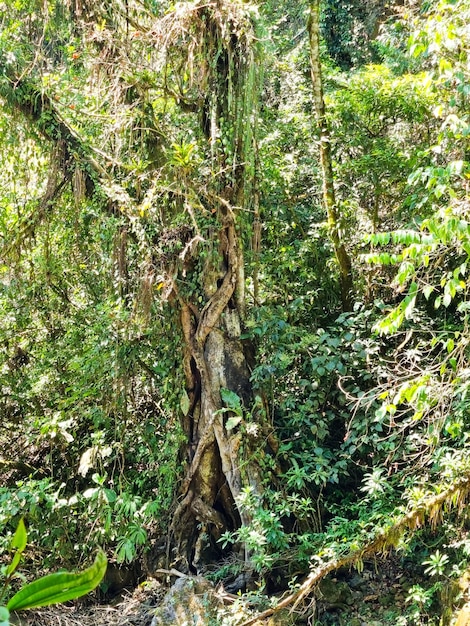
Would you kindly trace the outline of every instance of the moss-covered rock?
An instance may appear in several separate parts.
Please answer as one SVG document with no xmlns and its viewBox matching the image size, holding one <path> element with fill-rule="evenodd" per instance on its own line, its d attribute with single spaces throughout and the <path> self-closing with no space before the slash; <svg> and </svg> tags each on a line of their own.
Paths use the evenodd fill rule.
<svg viewBox="0 0 470 626">
<path fill-rule="evenodd" d="M 189 624 L 195 626 L 217 625 L 217 611 L 223 605 L 217 597 L 211 584 L 206 580 L 200 577 L 179 578 L 166 595 L 161 605 L 156 611 L 151 626 L 185 626 Z"/>
</svg>

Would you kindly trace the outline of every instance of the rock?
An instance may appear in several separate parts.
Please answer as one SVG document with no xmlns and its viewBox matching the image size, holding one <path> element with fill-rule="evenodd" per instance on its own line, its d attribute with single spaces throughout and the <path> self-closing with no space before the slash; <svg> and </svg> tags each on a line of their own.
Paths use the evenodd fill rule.
<svg viewBox="0 0 470 626">
<path fill-rule="evenodd" d="M 328 607 L 335 608 L 344 608 L 351 603 L 352 598 L 353 598 L 351 590 L 348 584 L 344 582 L 335 580 L 334 579 L 325 578 L 320 583 L 318 587 L 319 597 Z"/>
<path fill-rule="evenodd" d="M 156 611 L 150 626 L 185 626 L 189 624 L 196 626 L 205 626 L 210 623 L 214 623 L 217 615 L 217 611 L 222 605 L 221 601 L 216 597 L 214 589 L 210 583 L 201 577 L 188 577 L 178 579 L 166 595 L 160 607 Z"/>
<path fill-rule="evenodd" d="M 356 574 L 352 576 L 350 580 L 348 582 L 349 586 L 354 590 L 359 590 L 364 587 L 367 584 L 363 577 L 356 573 Z"/>
</svg>

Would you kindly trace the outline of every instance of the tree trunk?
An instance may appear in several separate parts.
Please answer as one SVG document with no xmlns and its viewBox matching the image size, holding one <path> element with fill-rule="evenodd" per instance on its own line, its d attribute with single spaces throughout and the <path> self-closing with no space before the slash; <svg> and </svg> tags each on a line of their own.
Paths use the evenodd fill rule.
<svg viewBox="0 0 470 626">
<path fill-rule="evenodd" d="M 351 311 L 353 301 L 353 285 L 351 260 L 343 241 L 340 215 L 336 201 L 334 185 L 334 178 L 331 151 L 331 139 L 330 132 L 326 118 L 320 52 L 319 7 L 320 0 L 315 0 L 310 3 L 310 11 L 308 21 L 308 27 L 310 47 L 310 61 L 314 103 L 320 139 L 320 157 L 322 176 L 322 190 L 323 202 L 327 215 L 329 231 L 339 267 L 342 307 L 344 311 Z"/>
<path fill-rule="evenodd" d="M 220 545 L 216 543 L 222 532 L 235 530 L 250 522 L 248 514 L 237 506 L 237 500 L 246 486 L 261 494 L 261 473 L 255 456 L 248 451 L 258 445 L 241 432 L 242 423 L 227 429 L 227 420 L 235 415 L 225 401 L 227 390 L 238 396 L 242 413 L 252 410 L 253 401 L 248 354 L 241 335 L 245 312 L 244 261 L 239 232 L 249 211 L 240 212 L 239 208 L 252 209 L 255 161 L 253 136 L 259 86 L 254 51 L 257 40 L 246 7 L 239 1 L 202 3 L 190 15 L 201 46 L 201 57 L 206 64 L 199 74 L 205 77 L 205 85 L 198 88 L 207 94 L 200 105 L 201 132 L 210 146 L 212 170 L 216 175 L 203 191 L 211 206 L 214 223 L 202 238 L 213 248 L 204 264 L 203 276 L 192 278 L 204 292 L 204 305 L 199 312 L 197 302 L 176 294 L 180 309 L 185 349 L 184 366 L 188 400 L 183 422 L 188 441 L 188 468 L 180 491 L 181 499 L 175 513 L 172 526 L 178 552 L 188 569 L 198 570 L 203 564 L 220 556 Z"/>
<path fill-rule="evenodd" d="M 236 529 L 249 522 L 248 516 L 237 508 L 236 501 L 243 488 L 249 486 L 259 492 L 261 488 L 258 471 L 249 465 L 242 475 L 240 447 L 243 438 L 238 427 L 227 429 L 227 420 L 232 414 L 229 407 L 223 405 L 223 389 L 232 392 L 240 398 L 240 406 L 248 410 L 252 404 L 252 393 L 247 355 L 241 338 L 241 314 L 237 300 L 239 265 L 243 260 L 237 236 L 234 217 L 231 211 L 226 211 L 220 236 L 222 264 L 226 267 L 223 277 L 218 279 L 219 286 L 206 284 L 207 295 L 213 294 L 199 314 L 194 306 L 180 299 L 181 321 L 185 343 L 185 357 L 184 364 L 189 403 L 184 418 L 184 428 L 189 444 L 188 452 L 189 466 L 181 489 L 182 499 L 175 513 L 172 526 L 179 552 L 187 568 L 196 570 L 207 561 L 218 557 L 220 550 L 216 543 L 223 531 Z"/>
</svg>

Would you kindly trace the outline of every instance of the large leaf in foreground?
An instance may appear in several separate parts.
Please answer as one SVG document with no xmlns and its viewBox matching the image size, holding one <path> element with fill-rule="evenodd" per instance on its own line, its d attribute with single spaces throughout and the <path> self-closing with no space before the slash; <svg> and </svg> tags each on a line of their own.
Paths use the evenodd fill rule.
<svg viewBox="0 0 470 626">
<path fill-rule="evenodd" d="M 7 608 L 3 606 L 0 606 L 0 626 L 10 626 L 9 616 L 9 612 Z"/>
<path fill-rule="evenodd" d="M 9 610 L 20 610 L 40 607 L 63 602 L 77 598 L 90 592 L 100 583 L 106 571 L 107 561 L 104 552 L 100 551 L 97 555 L 93 564 L 88 568 L 79 573 L 59 572 L 45 576 L 26 585 L 11 598 L 7 605 Z"/>
</svg>

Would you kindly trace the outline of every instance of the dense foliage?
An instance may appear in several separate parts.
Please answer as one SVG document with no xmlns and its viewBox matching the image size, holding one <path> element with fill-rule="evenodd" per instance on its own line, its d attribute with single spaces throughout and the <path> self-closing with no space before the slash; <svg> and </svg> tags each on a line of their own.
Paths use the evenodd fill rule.
<svg viewBox="0 0 470 626">
<path fill-rule="evenodd" d="M 19 519 L 25 518 L 31 543 L 29 572 L 58 565 L 81 567 L 100 546 L 118 563 L 138 564 L 146 570 L 173 565 L 232 583 L 244 571 L 243 590 L 255 579 L 263 593 L 295 586 L 315 567 L 356 554 L 352 562 L 361 569 L 361 547 L 396 548 L 403 562 L 412 561 L 421 578 L 410 588 L 406 605 L 390 618 L 396 624 L 436 624 L 449 618 L 444 590 L 467 570 L 470 547 L 465 500 L 470 489 L 469 433 L 468 268 L 470 253 L 469 177 L 470 1 L 442 0 L 434 3 L 324 2 L 320 25 L 324 40 L 321 78 L 315 73 L 308 29 L 316 3 L 179 2 L 110 2 L 18 0 L 0 4 L 0 393 L 0 548 L 6 553 Z M 351 308 L 345 306 L 339 245 L 351 261 Z M 325 199 L 324 137 L 331 161 L 333 199 Z M 324 118 L 319 118 L 314 81 L 322 79 Z"/>
</svg>

